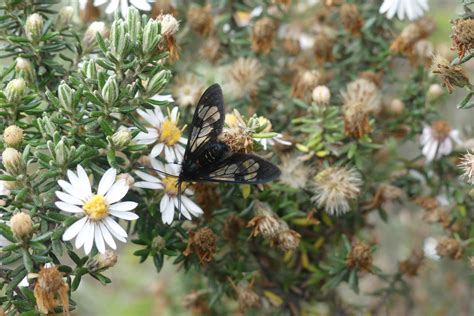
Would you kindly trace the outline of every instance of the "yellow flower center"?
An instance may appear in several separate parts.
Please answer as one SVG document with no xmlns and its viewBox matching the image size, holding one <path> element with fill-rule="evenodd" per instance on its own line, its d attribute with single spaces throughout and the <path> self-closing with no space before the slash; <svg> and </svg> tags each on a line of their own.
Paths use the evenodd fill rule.
<svg viewBox="0 0 474 316">
<path fill-rule="evenodd" d="M 173 177 L 165 177 L 162 181 L 166 194 L 170 195 L 171 196 L 176 196 L 178 192 L 177 182 L 177 178 Z"/>
<path fill-rule="evenodd" d="M 108 210 L 108 204 L 104 197 L 101 195 L 94 195 L 92 198 L 83 205 L 83 209 L 86 214 L 93 220 L 100 220 L 104 218 L 108 215 L 109 211 Z"/>
<path fill-rule="evenodd" d="M 168 119 L 166 119 L 162 124 L 160 132 L 160 141 L 164 143 L 169 146 L 176 144 L 179 140 L 181 136 L 181 130 L 177 127 L 175 123 Z"/>
</svg>

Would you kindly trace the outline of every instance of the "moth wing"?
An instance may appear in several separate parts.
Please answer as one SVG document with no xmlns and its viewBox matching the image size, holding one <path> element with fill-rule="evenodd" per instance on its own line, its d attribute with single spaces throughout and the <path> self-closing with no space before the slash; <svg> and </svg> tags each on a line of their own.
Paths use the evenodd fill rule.
<svg viewBox="0 0 474 316">
<path fill-rule="evenodd" d="M 192 158 L 192 154 L 197 152 L 207 144 L 209 143 L 216 142 L 218 137 L 221 133 L 223 128 L 225 116 L 224 111 L 224 100 L 221 88 L 218 84 L 214 84 L 205 91 L 201 97 L 196 108 L 190 127 L 190 132 L 188 142 L 185 151 L 184 160 Z"/>
<path fill-rule="evenodd" d="M 209 170 L 202 174 L 197 180 L 213 182 L 217 182 L 241 184 L 259 184 L 268 182 L 276 179 L 280 176 L 281 172 L 278 167 L 266 160 L 255 155 L 239 153 L 233 153 L 228 157 L 217 163 Z"/>
</svg>

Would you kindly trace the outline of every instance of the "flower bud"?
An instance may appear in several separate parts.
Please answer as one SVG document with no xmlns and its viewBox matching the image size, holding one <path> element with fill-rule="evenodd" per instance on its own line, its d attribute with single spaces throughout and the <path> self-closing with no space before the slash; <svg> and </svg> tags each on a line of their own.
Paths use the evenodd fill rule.
<svg viewBox="0 0 474 316">
<path fill-rule="evenodd" d="M 74 10 L 72 6 L 68 6 L 61 8 L 61 9 L 58 14 L 55 26 L 57 30 L 61 30 L 63 29 L 70 24 L 71 24 L 73 18 L 74 12 Z"/>
<path fill-rule="evenodd" d="M 125 22 L 122 20 L 115 20 L 111 26 L 110 37 L 110 49 L 113 54 L 120 60 L 121 60 L 125 53 L 127 47 L 129 35 L 127 33 Z"/>
<path fill-rule="evenodd" d="M 176 34 L 179 29 L 179 23 L 173 15 L 169 14 L 164 14 L 166 15 L 161 15 L 157 17 L 157 19 L 161 24 L 161 35 L 166 36 L 172 36 Z"/>
<path fill-rule="evenodd" d="M 152 53 L 161 39 L 161 36 L 159 31 L 160 25 L 159 27 L 159 22 L 153 20 L 149 20 L 147 24 L 145 25 L 143 33 L 143 38 L 142 49 L 143 53 L 148 54 Z"/>
<path fill-rule="evenodd" d="M 17 57 L 19 58 L 16 58 L 16 62 L 15 69 L 19 76 L 30 82 L 34 81 L 35 73 L 32 65 L 30 61 L 27 59 L 21 57 Z"/>
<path fill-rule="evenodd" d="M 461 258 L 463 250 L 461 244 L 458 240 L 452 238 L 446 237 L 444 237 L 438 241 L 438 243 L 436 247 L 436 252 L 442 257 L 448 257 L 452 259 L 456 259 L 456 260 Z"/>
<path fill-rule="evenodd" d="M 56 145 L 54 148 L 54 153 L 55 159 L 57 164 L 61 166 L 64 165 L 67 161 L 69 157 L 69 150 L 66 145 L 65 142 L 65 138 L 62 138 Z"/>
<path fill-rule="evenodd" d="M 299 245 L 301 237 L 301 235 L 295 231 L 290 229 L 286 229 L 284 230 L 283 230 L 277 234 L 275 242 L 281 250 L 286 251 L 291 251 L 297 249 Z"/>
<path fill-rule="evenodd" d="M 99 33 L 102 37 L 106 37 L 107 33 L 107 30 L 104 22 L 100 22 L 96 21 L 96 22 L 91 23 L 84 34 L 82 41 L 82 45 L 85 52 L 89 51 L 93 49 L 96 45 L 96 34 Z"/>
<path fill-rule="evenodd" d="M 128 128 L 123 128 L 121 129 L 120 129 L 112 135 L 112 141 L 115 146 L 119 148 L 123 148 L 129 144 L 132 138 L 132 135 Z"/>
<path fill-rule="evenodd" d="M 312 98 L 314 102 L 318 105 L 328 105 L 330 101 L 331 94 L 329 88 L 326 86 L 316 86 L 313 90 L 312 94 Z"/>
<path fill-rule="evenodd" d="M 38 41 L 41 37 L 43 32 L 43 17 L 37 13 L 32 13 L 34 14 L 29 15 L 26 21 L 25 27 L 25 31 L 26 35 L 29 40 L 34 42 Z"/>
<path fill-rule="evenodd" d="M 165 248 L 166 244 L 166 240 L 161 236 L 157 235 L 152 241 L 151 247 L 157 251 L 159 251 Z"/>
<path fill-rule="evenodd" d="M 150 95 L 154 95 L 158 94 L 161 90 L 168 82 L 171 77 L 171 72 L 168 70 L 161 70 L 161 71 L 154 75 L 149 81 L 147 85 L 147 93 Z"/>
<path fill-rule="evenodd" d="M 116 76 L 112 76 L 110 77 L 109 77 L 102 89 L 101 93 L 104 100 L 108 105 L 112 105 L 118 98 L 119 94 L 119 88 L 118 83 L 115 77 Z"/>
<path fill-rule="evenodd" d="M 444 90 L 441 85 L 437 84 L 431 84 L 428 90 L 428 98 L 431 100 L 435 100 L 442 96 L 444 94 Z"/>
<path fill-rule="evenodd" d="M 348 267 L 353 268 L 357 268 L 366 271 L 370 270 L 373 261 L 372 252 L 369 245 L 364 242 L 360 241 L 356 241 L 352 246 L 352 248 L 346 259 L 346 263 Z"/>
<path fill-rule="evenodd" d="M 20 78 L 16 79 L 14 79 L 9 82 L 6 87 L 4 91 L 4 93 L 8 102 L 12 104 L 16 104 L 20 102 L 26 92 L 26 83 L 24 79 Z"/>
<path fill-rule="evenodd" d="M 64 82 L 63 82 L 59 85 L 58 90 L 58 96 L 61 106 L 68 111 L 72 112 L 71 111 L 73 108 L 73 99 L 75 90 L 71 88 Z"/>
<path fill-rule="evenodd" d="M 130 40 L 133 44 L 137 42 L 142 29 L 141 21 L 141 17 L 139 12 L 135 7 L 131 6 L 130 6 L 128 10 L 127 21 L 128 32 Z"/>
<path fill-rule="evenodd" d="M 18 240 L 25 241 L 29 240 L 31 238 L 33 229 L 33 223 L 31 218 L 30 215 L 24 212 L 19 212 L 21 213 L 17 213 L 11 218 L 10 223 L 12 231 L 14 235 Z"/>
<path fill-rule="evenodd" d="M 117 262 L 117 255 L 111 250 L 107 250 L 103 253 L 100 253 L 96 255 L 92 258 L 87 261 L 86 266 L 88 270 L 92 273 L 101 271 L 106 270 L 114 266 Z"/>
<path fill-rule="evenodd" d="M 16 149 L 12 148 L 6 148 L 2 154 L 3 164 L 8 173 L 14 176 L 16 176 L 24 173 L 26 167 L 20 153 Z"/>
<path fill-rule="evenodd" d="M 18 147 L 21 143 L 23 139 L 23 129 L 14 125 L 11 125 L 4 130 L 3 139 L 5 144 L 9 147 Z"/>
<path fill-rule="evenodd" d="M 398 99 L 394 99 L 390 102 L 389 107 L 389 112 L 396 115 L 399 115 L 403 113 L 405 109 L 405 105 L 402 100 Z"/>
</svg>

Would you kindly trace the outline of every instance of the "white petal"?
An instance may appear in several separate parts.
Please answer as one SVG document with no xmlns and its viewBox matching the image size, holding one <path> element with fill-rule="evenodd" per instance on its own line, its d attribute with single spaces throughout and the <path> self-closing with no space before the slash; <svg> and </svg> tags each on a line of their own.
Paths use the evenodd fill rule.
<svg viewBox="0 0 474 316">
<path fill-rule="evenodd" d="M 174 102 L 174 98 L 173 97 L 171 94 L 165 95 L 161 95 L 157 94 L 150 99 L 152 99 L 158 101 L 170 102 L 170 103 Z"/>
<path fill-rule="evenodd" d="M 100 195 L 104 196 L 109 190 L 115 181 L 117 172 L 115 168 L 109 168 L 104 174 L 101 179 L 99 183 L 97 194 Z"/>
<path fill-rule="evenodd" d="M 87 234 L 84 246 L 84 250 L 86 255 L 89 254 L 92 249 L 94 243 L 94 239 L 95 223 L 91 222 L 90 221 L 90 225 L 88 225 L 89 229 L 89 231 Z"/>
<path fill-rule="evenodd" d="M 192 220 L 192 216 L 191 215 L 183 203 L 182 202 L 180 207 L 179 203 L 179 199 L 176 197 L 172 199 L 175 207 L 181 215 L 183 215 L 186 219 L 191 220 Z"/>
<path fill-rule="evenodd" d="M 115 12 L 117 10 L 119 3 L 120 0 L 110 0 L 110 4 L 107 7 L 105 11 L 106 14 L 111 14 Z"/>
<path fill-rule="evenodd" d="M 155 127 L 160 127 L 161 125 L 162 120 L 161 120 L 151 111 L 147 111 L 149 110 L 144 111 L 140 109 L 138 109 L 137 112 L 140 116 L 150 124 Z"/>
<path fill-rule="evenodd" d="M 74 196 L 75 196 L 83 200 L 87 200 L 88 198 L 88 196 L 86 196 L 85 192 L 82 188 L 82 183 L 80 183 L 80 181 L 78 177 L 73 171 L 69 170 L 68 169 L 67 173 L 69 181 L 72 186 L 74 191 L 76 192 Z"/>
<path fill-rule="evenodd" d="M 163 185 L 159 183 L 149 182 L 139 181 L 141 182 L 136 182 L 134 185 L 135 187 L 147 189 L 163 189 Z"/>
<path fill-rule="evenodd" d="M 119 218 L 131 221 L 131 220 L 135 220 L 139 218 L 136 214 L 131 212 L 117 211 L 110 211 L 110 214 Z"/>
<path fill-rule="evenodd" d="M 121 238 L 125 238 L 127 237 L 127 233 L 126 232 L 119 224 L 109 217 L 104 218 L 104 222 L 107 226 L 109 229 L 109 230 L 113 235 L 123 237 Z"/>
<path fill-rule="evenodd" d="M 134 172 L 142 179 L 148 182 L 161 183 L 162 181 L 158 178 L 150 175 L 141 171 L 138 170 Z"/>
<path fill-rule="evenodd" d="M 67 228 L 65 232 L 62 237 L 64 241 L 68 241 L 76 237 L 83 228 L 87 220 L 87 217 L 84 217 L 80 219 Z"/>
<path fill-rule="evenodd" d="M 106 225 L 101 222 L 98 223 L 100 224 L 98 224 L 102 233 L 103 237 L 105 241 L 112 249 L 117 249 L 116 244 Z"/>
<path fill-rule="evenodd" d="M 81 165 L 77 165 L 77 171 L 78 177 L 81 183 L 81 188 L 86 196 L 89 197 L 92 195 L 91 186 L 89 179 L 86 172 L 85 171 Z"/>
<path fill-rule="evenodd" d="M 61 191 L 56 191 L 55 193 L 58 198 L 62 201 L 69 204 L 80 205 L 82 206 L 84 203 L 83 201 L 71 195 Z"/>
<path fill-rule="evenodd" d="M 199 206 L 186 196 L 182 195 L 184 196 L 181 196 L 182 202 L 186 207 L 194 216 L 198 216 L 201 214 L 203 214 L 203 211 Z"/>
<path fill-rule="evenodd" d="M 163 150 L 164 146 L 164 143 L 157 143 L 152 149 L 151 154 L 150 152 L 150 157 L 154 158 L 160 155 Z"/>
<path fill-rule="evenodd" d="M 153 169 L 159 171 L 163 172 L 165 169 L 165 167 L 163 163 L 157 159 L 155 158 L 150 158 L 150 163 Z M 144 180 L 146 180 L 145 178 Z M 160 181 L 161 183 L 161 180 Z"/>
<path fill-rule="evenodd" d="M 163 223 L 167 224 L 171 224 L 173 222 L 174 214 L 174 206 L 169 196 L 165 194 L 162 199 L 160 203 L 160 211 L 162 214 L 162 219 Z"/>
<path fill-rule="evenodd" d="M 137 8 L 143 11 L 149 11 L 151 10 L 151 6 L 148 4 L 146 0 L 130 0 L 130 3 Z"/>
<path fill-rule="evenodd" d="M 178 113 L 179 110 L 177 106 L 175 106 L 172 110 L 170 115 L 171 117 L 171 121 L 175 123 L 177 123 Z"/>
<path fill-rule="evenodd" d="M 63 180 L 58 180 L 58 183 L 61 188 L 66 192 L 72 196 L 83 201 L 84 202 L 86 201 L 82 195 L 78 193 L 70 183 Z"/>
<path fill-rule="evenodd" d="M 62 202 L 55 202 L 55 205 L 60 209 L 63 211 L 71 213 L 83 213 L 83 209 L 75 205 L 70 204 Z"/>
<path fill-rule="evenodd" d="M 97 248 L 97 250 L 101 253 L 105 253 L 105 245 L 104 241 L 103 236 L 98 223 L 94 223 L 94 231 L 95 229 L 94 236 L 95 244 Z"/>
<path fill-rule="evenodd" d="M 89 220 L 87 220 L 82 229 L 77 236 L 75 242 L 75 246 L 77 249 L 81 248 L 84 244 L 88 235 L 89 230 L 91 229 L 88 227 L 94 224 Z"/>
<path fill-rule="evenodd" d="M 122 16 L 125 18 L 127 18 L 128 13 L 128 9 L 129 5 L 128 4 L 128 0 L 120 0 L 120 4 L 121 4 L 120 8 Z"/>
<path fill-rule="evenodd" d="M 121 212 L 122 211 L 129 211 L 134 209 L 137 207 L 138 203 L 128 201 L 130 202 L 122 202 L 110 205 L 109 207 L 109 211 Z"/>
<path fill-rule="evenodd" d="M 165 152 L 165 156 L 166 160 L 168 163 L 172 163 L 176 161 L 176 156 L 174 152 L 170 146 L 165 146 L 164 148 Z"/>
<path fill-rule="evenodd" d="M 129 187 L 126 182 L 126 180 L 122 179 L 112 185 L 108 192 L 105 196 L 105 198 L 109 204 L 112 204 L 121 200 L 127 193 L 129 189 Z"/>
</svg>

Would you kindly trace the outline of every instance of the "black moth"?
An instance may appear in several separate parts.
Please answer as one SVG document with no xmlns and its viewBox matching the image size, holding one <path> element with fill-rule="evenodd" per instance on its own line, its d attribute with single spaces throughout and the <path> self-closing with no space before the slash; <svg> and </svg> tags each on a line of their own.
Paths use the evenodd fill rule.
<svg viewBox="0 0 474 316">
<path fill-rule="evenodd" d="M 181 184 L 184 182 L 214 182 L 240 184 L 259 184 L 271 181 L 277 179 L 280 175 L 280 170 L 272 163 L 255 155 L 231 152 L 227 145 L 217 139 L 223 130 L 225 115 L 223 94 L 221 88 L 218 84 L 212 84 L 203 94 L 200 99 L 196 108 L 190 128 L 190 133 L 183 160 L 181 164 L 181 170 L 177 180 L 178 192 L 179 197 L 181 194 Z"/>
</svg>

